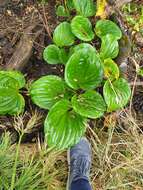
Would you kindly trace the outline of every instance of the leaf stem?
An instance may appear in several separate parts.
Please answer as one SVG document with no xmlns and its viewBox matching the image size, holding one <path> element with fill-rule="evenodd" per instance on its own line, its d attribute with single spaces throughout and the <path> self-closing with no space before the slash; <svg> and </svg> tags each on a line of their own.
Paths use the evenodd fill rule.
<svg viewBox="0 0 143 190">
<path fill-rule="evenodd" d="M 17 146 L 16 150 L 15 159 L 14 165 L 13 168 L 12 176 L 11 181 L 11 185 L 10 190 L 14 190 L 14 188 L 16 173 L 17 163 L 18 159 L 20 146 L 22 138 L 24 133 L 23 132 L 20 136 Z"/>
</svg>

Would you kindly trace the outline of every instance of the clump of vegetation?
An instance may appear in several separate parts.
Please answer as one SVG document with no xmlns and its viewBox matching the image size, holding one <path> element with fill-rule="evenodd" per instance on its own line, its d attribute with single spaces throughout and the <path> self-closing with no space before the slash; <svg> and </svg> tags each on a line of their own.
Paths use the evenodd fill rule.
<svg viewBox="0 0 143 190">
<path fill-rule="evenodd" d="M 114 111 L 124 107 L 128 103 L 131 93 L 131 91 L 127 81 L 120 76 L 120 72 L 118 67 L 114 60 L 118 56 L 119 48 L 118 40 L 122 38 L 122 33 L 119 27 L 113 22 L 109 20 L 100 20 L 95 23 L 95 27 L 93 32 L 93 26 L 88 17 L 95 15 L 95 6 L 92 0 L 77 1 L 75 0 L 72 4 L 68 3 L 71 1 L 66 1 L 66 5 L 60 5 L 57 9 L 58 16 L 62 16 L 69 19 L 70 11 L 74 9 L 77 13 L 77 15 L 73 17 L 71 21 L 65 21 L 59 24 L 55 29 L 53 35 L 53 43 L 46 47 L 43 54 L 45 61 L 49 64 L 65 64 L 64 79 L 57 76 L 49 75 L 41 78 L 31 84 L 30 93 L 31 97 L 34 103 L 40 107 L 49 110 L 44 125 L 46 140 L 50 147 L 55 147 L 59 149 L 65 149 L 77 143 L 85 131 L 88 124 L 88 118 L 94 119 L 102 117 L 105 113 Z M 96 38 L 100 38 L 101 42 L 100 50 L 97 50 L 93 44 L 93 40 Z M 99 93 L 99 88 L 102 89 L 103 93 Z"/>
<path fill-rule="evenodd" d="M 34 103 L 40 107 L 49 110 L 44 125 L 46 141 L 50 147 L 55 147 L 58 149 L 65 149 L 77 143 L 84 134 L 88 125 L 88 119 L 94 119 L 102 117 L 105 113 L 115 111 L 124 107 L 128 102 L 130 98 L 131 92 L 128 82 L 121 76 L 118 66 L 114 60 L 118 55 L 119 51 L 119 46 L 118 42 L 122 37 L 122 33 L 119 27 L 112 21 L 104 19 L 98 21 L 93 25 L 88 17 L 94 16 L 96 12 L 95 5 L 92 0 L 86 0 L 82 1 L 73 0 L 73 4 L 71 1 L 67 1 L 62 9 L 60 16 L 68 17 L 68 21 L 61 22 L 55 29 L 53 35 L 53 43 L 46 47 L 43 54 L 45 61 L 50 64 L 65 64 L 64 79 L 63 79 L 58 76 L 51 75 L 45 76 L 32 83 L 29 92 Z M 14 71 L 0 71 L 0 115 L 4 114 L 17 115 L 23 112 L 25 103 L 23 96 L 18 91 L 25 86 L 25 81 L 24 77 L 21 73 Z M 101 47 L 97 50 L 93 44 L 95 39 L 101 40 Z M 77 14 L 73 17 L 61 13 L 68 10 L 69 15 L 74 8 Z"/>
<path fill-rule="evenodd" d="M 137 3 L 139 4 L 132 2 L 128 4 L 123 7 L 122 10 L 124 14 L 125 17 L 124 18 L 127 22 L 129 26 L 130 27 L 135 31 L 140 32 L 143 36 L 143 8 L 142 3 Z"/>
<path fill-rule="evenodd" d="M 95 124 L 94 130 L 89 129 L 90 131 L 90 140 L 92 145 L 93 155 L 93 162 L 91 178 L 92 178 L 93 189 L 113 189 L 132 190 L 137 189 L 141 190 L 143 186 L 143 173 L 142 169 L 143 165 L 142 148 L 143 133 L 140 128 L 136 120 L 127 112 L 122 111 L 123 115 L 120 118 L 119 124 L 112 120 L 108 124 L 108 132 L 104 132 L 104 130 L 98 130 Z M 126 126 L 126 128 L 122 126 Z"/>
</svg>

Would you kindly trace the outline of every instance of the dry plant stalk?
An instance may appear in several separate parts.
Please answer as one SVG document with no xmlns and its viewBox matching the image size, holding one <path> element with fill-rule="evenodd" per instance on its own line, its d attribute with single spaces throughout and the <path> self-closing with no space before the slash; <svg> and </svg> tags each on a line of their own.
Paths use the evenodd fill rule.
<svg viewBox="0 0 143 190">
<path fill-rule="evenodd" d="M 118 131 L 119 129 L 123 132 L 117 132 L 115 127 L 109 126 L 108 132 L 101 131 L 100 129 L 96 135 L 100 140 L 100 145 L 92 132 L 90 138 L 92 146 L 93 155 L 92 170 L 91 176 L 92 180 L 93 189 L 122 189 L 122 190 L 129 189 L 142 189 L 143 184 L 142 180 L 143 172 L 142 167 L 143 169 L 143 133 L 140 129 L 137 122 L 127 110 L 123 115 L 120 116 L 120 122 L 122 122 L 118 124 Z M 125 125 L 125 127 L 121 125 L 121 123 Z"/>
<path fill-rule="evenodd" d="M 38 27 L 37 29 L 38 23 L 36 23 L 26 28 L 18 44 L 14 53 L 9 61 L 9 62 L 5 67 L 6 69 L 11 70 L 21 70 L 25 67 L 29 60 L 32 54 L 33 46 L 34 42 L 38 36 L 42 33 L 43 29 L 43 27 Z M 34 34 L 33 33 L 34 28 L 36 30 Z"/>
</svg>

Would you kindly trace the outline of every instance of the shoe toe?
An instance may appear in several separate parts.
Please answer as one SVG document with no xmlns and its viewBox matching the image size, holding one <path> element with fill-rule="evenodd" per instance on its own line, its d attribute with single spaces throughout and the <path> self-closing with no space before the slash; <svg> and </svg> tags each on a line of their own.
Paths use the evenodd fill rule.
<svg viewBox="0 0 143 190">
<path fill-rule="evenodd" d="M 84 137 L 82 137 L 78 144 L 77 144 L 73 147 L 70 149 L 70 157 L 72 157 L 78 155 L 91 157 L 91 148 L 90 144 L 86 138 Z"/>
</svg>

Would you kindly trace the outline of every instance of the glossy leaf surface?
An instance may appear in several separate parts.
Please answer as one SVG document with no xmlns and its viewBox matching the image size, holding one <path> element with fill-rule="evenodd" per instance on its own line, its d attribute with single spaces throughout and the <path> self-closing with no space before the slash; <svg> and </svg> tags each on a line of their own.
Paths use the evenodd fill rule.
<svg viewBox="0 0 143 190">
<path fill-rule="evenodd" d="M 77 90 L 78 89 L 82 89 L 86 90 L 95 88 L 96 87 L 101 83 L 103 75 L 103 72 L 100 59 L 98 55 L 99 54 L 97 54 L 89 48 L 90 49 L 83 49 L 78 51 L 71 56 L 66 65 L 65 72 L 65 80 L 68 85 L 72 88 Z"/>
<path fill-rule="evenodd" d="M 71 107 L 70 102 L 67 100 L 61 100 L 55 104 L 49 112 L 44 124 L 45 138 L 47 142 L 50 147 L 55 147 L 58 149 L 63 149 L 68 148 L 72 146 L 78 142 L 83 135 L 86 129 L 86 119 L 81 116 L 73 111 Z"/>
<path fill-rule="evenodd" d="M 119 78 L 119 73 L 120 75 L 119 69 L 117 65 L 112 59 L 108 58 L 109 59 L 105 59 L 104 62 L 103 66 L 104 70 L 104 75 L 106 78 L 111 80 L 111 81 Z"/>
<path fill-rule="evenodd" d="M 33 102 L 38 106 L 45 109 L 49 109 L 57 102 L 65 96 L 65 84 L 63 80 L 60 77 L 52 75 L 47 75 L 49 76 L 44 76 L 39 79 L 36 81 L 31 85 L 30 94 Z"/>
<path fill-rule="evenodd" d="M 67 63 L 69 56 L 65 49 L 63 48 L 61 48 L 59 52 L 59 57 L 60 63 L 65 64 Z"/>
<path fill-rule="evenodd" d="M 96 24 L 95 29 L 96 35 L 101 38 L 106 35 L 109 34 L 113 35 L 117 40 L 121 38 L 122 37 L 122 33 L 120 29 L 116 24 L 116 23 L 113 22 L 109 20 L 99 20 Z"/>
<path fill-rule="evenodd" d="M 130 98 L 131 94 L 131 90 L 129 85 L 127 81 L 125 79 L 119 78 L 119 79 L 111 83 L 109 80 L 105 83 L 103 91 L 104 97 L 106 103 L 108 108 L 108 112 L 114 111 L 124 107 L 128 102 Z"/>
<path fill-rule="evenodd" d="M 96 53 L 97 53 L 96 49 L 94 49 L 96 48 L 91 45 L 87 43 L 82 43 L 77 45 L 73 48 L 74 50 L 74 52 L 76 52 L 80 50 L 86 49 L 89 50 L 89 48 L 91 52 L 92 51 Z"/>
<path fill-rule="evenodd" d="M 0 74 L 3 74 L 15 79 L 18 83 L 18 88 L 20 89 L 24 87 L 26 82 L 25 81 L 24 75 L 20 72 L 18 71 L 0 71 Z"/>
<path fill-rule="evenodd" d="M 43 55 L 44 60 L 48 63 L 51 64 L 56 64 L 60 63 L 59 54 L 60 50 L 57 46 L 52 44 L 52 45 L 47 46 L 44 50 Z"/>
<path fill-rule="evenodd" d="M 93 0 L 73 0 L 74 6 L 78 14 L 83 16 L 86 17 L 94 16 L 95 14 L 95 10 L 96 12 L 95 6 L 93 2 Z"/>
<path fill-rule="evenodd" d="M 98 92 L 91 90 L 84 93 L 85 94 L 77 95 L 73 96 L 72 101 L 72 105 L 75 111 L 76 112 L 85 117 L 91 118 L 93 119 L 98 118 L 102 116 L 106 110 L 106 105 L 102 97 Z"/>
<path fill-rule="evenodd" d="M 109 58 L 113 59 L 116 58 L 119 52 L 119 47 L 118 42 L 115 38 L 115 37 L 109 34 L 105 35 L 107 36 L 102 37 L 102 41 L 101 45 L 100 54 L 101 59 L 104 59 L 102 60 Z"/>
<path fill-rule="evenodd" d="M 70 56 L 69 57 L 74 53 L 75 53 L 80 50 L 87 49 L 88 52 L 90 48 L 90 51 L 94 51 L 92 52 L 97 53 L 96 48 L 95 50 L 95 46 L 94 48 L 91 44 L 87 43 L 81 43 L 73 47 L 71 47 L 70 52 Z"/>
<path fill-rule="evenodd" d="M 19 87 L 19 82 L 18 84 L 17 80 L 15 80 L 15 79 L 11 77 L 6 74 L 0 74 L 0 87 L 9 87 L 17 90 Z"/>
<path fill-rule="evenodd" d="M 11 114 L 11 115 L 18 114 L 22 112 L 24 108 L 24 102 L 25 104 L 23 97 L 14 89 L 6 87 L 0 87 L 0 115 Z M 20 97 L 22 98 L 19 98 Z"/>
<path fill-rule="evenodd" d="M 67 62 L 68 58 L 67 52 L 66 52 L 64 48 L 60 48 L 57 46 L 53 44 L 48 46 L 44 49 L 43 56 L 44 59 L 47 63 L 52 64 L 62 64 L 60 63 L 65 64 Z"/>
<path fill-rule="evenodd" d="M 15 105 L 9 112 L 10 115 L 13 115 L 22 113 L 24 110 L 25 105 L 25 101 L 22 95 L 21 94 L 17 94 L 16 99 Z"/>
<path fill-rule="evenodd" d="M 56 45 L 60 47 L 67 46 L 69 46 L 73 44 L 74 42 L 75 37 L 74 36 L 71 30 L 71 27 L 69 23 L 67 22 L 63 22 L 59 24 L 56 28 L 53 35 L 53 40 Z"/>
<path fill-rule="evenodd" d="M 81 40 L 86 41 L 90 41 L 94 38 L 94 34 L 92 30 L 92 26 L 91 23 L 88 18 L 86 18 L 82 16 L 75 16 L 72 20 L 71 25 L 72 31 L 75 36 Z"/>
</svg>

